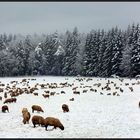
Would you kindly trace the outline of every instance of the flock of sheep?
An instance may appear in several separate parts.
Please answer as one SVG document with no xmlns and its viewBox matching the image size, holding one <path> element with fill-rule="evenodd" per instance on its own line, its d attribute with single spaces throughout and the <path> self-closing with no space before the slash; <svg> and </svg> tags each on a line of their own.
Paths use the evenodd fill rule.
<svg viewBox="0 0 140 140">
<path fill-rule="evenodd" d="M 61 88 L 70 87 L 72 90 L 73 94 L 77 94 L 80 95 L 81 93 L 84 94 L 88 92 L 94 93 L 98 93 L 101 95 L 107 95 L 120 96 L 124 91 L 124 89 L 120 86 L 123 84 L 128 87 L 128 88 L 132 93 L 134 91 L 133 86 L 134 85 L 139 85 L 140 81 L 136 78 L 136 82 L 129 84 L 131 83 L 124 83 L 124 79 L 122 78 L 117 78 L 120 82 L 120 84 L 114 82 L 113 80 L 105 79 L 106 82 L 104 86 L 100 81 L 103 79 L 98 79 L 97 82 L 92 85 L 84 86 L 84 82 L 88 82 L 93 80 L 93 78 L 84 78 L 78 77 L 74 79 L 76 80 L 75 81 L 79 83 L 79 86 L 75 85 L 74 81 L 72 84 L 71 84 L 67 82 L 59 83 L 46 83 L 42 84 L 36 83 L 32 88 L 29 84 L 30 80 L 37 80 L 35 79 L 24 79 L 23 78 L 21 82 L 15 81 L 10 81 L 7 85 L 0 82 L 0 95 L 4 95 L 2 96 L 4 97 L 0 96 L 0 100 L 3 101 L 3 106 L 2 104 L 1 110 L 3 113 L 10 112 L 8 106 L 9 103 L 16 103 L 18 99 L 18 96 L 20 96 L 23 94 L 33 94 L 34 96 L 38 96 L 38 94 L 37 90 L 42 89 L 44 89 L 44 93 L 42 95 L 45 99 L 48 98 L 49 100 L 50 96 L 53 96 L 61 94 L 65 94 L 66 92 L 62 89 L 60 93 L 53 91 L 53 92 L 49 89 L 54 89 L 54 90 L 58 88 L 63 89 Z M 42 127 L 45 127 L 46 131 L 48 126 L 53 126 L 53 129 L 59 128 L 64 131 L 64 126 L 61 121 L 57 118 L 53 117 L 49 117 L 45 118 L 39 115 L 33 115 L 32 118 L 30 113 L 27 108 L 23 107 L 21 109 L 23 120 L 23 124 L 29 124 L 29 120 L 31 119 L 34 128 L 37 124 L 38 125 Z M 34 111 L 40 112 L 44 112 L 44 111 L 41 106 L 37 105 L 32 105 L 31 110 L 32 108 L 32 113 L 34 113 Z M 69 106 L 66 104 L 62 104 L 62 110 L 65 114 L 65 112 L 69 112 Z M 26 87 L 17 87 L 18 84 L 22 84 L 25 86 L 26 84 Z M 70 101 L 75 101 L 74 97 L 73 97 L 68 100 Z M 112 88 L 116 89 L 114 90 L 116 91 L 112 91 Z M 66 81 L 68 81 L 68 78 L 65 78 Z M 140 107 L 140 102 L 139 105 Z"/>
</svg>

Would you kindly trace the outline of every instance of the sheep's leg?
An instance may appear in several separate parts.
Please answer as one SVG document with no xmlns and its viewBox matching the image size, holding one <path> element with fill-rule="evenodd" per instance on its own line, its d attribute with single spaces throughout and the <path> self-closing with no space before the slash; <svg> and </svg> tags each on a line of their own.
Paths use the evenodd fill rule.
<svg viewBox="0 0 140 140">
<path fill-rule="evenodd" d="M 46 125 L 45 128 L 46 131 L 49 131 L 47 129 L 48 125 Z"/>
</svg>

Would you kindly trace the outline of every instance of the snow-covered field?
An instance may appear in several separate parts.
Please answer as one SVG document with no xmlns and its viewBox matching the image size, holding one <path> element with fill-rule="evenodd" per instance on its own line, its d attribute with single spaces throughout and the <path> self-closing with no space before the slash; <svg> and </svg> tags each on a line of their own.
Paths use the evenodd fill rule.
<svg viewBox="0 0 140 140">
<path fill-rule="evenodd" d="M 18 84 L 16 84 L 16 88 L 31 87 L 35 86 L 35 84 L 39 83 L 37 86 L 38 90 L 34 90 L 40 95 L 28 94 L 24 93 L 16 97 L 18 101 L 15 103 L 7 103 L 10 113 L 3 113 L 0 109 L 0 138 L 123 138 L 136 138 L 140 137 L 140 109 L 138 106 L 140 99 L 140 80 L 132 79 L 125 79 L 122 81 L 118 79 L 112 78 L 108 79 L 102 78 L 91 78 L 92 80 L 87 81 L 88 78 L 82 78 L 84 80 L 75 80 L 82 77 L 53 77 L 47 76 L 45 77 L 32 77 L 4 78 L 0 78 L 1 84 L 5 84 L 5 86 L 0 85 L 0 88 L 5 88 L 8 83 L 11 88 L 15 83 L 11 84 L 10 81 L 18 81 Z M 49 116 L 56 117 L 61 121 L 65 128 L 63 131 L 58 128 L 51 131 L 46 131 L 44 127 L 38 126 L 34 129 L 30 118 L 29 124 L 23 124 L 22 111 L 21 113 L 23 107 L 27 107 L 30 113 L 32 118 L 33 115 L 40 115 L 45 118 Z M 36 112 L 32 113 L 31 106 L 34 104 L 39 105 L 43 108 L 44 112 Z M 46 84 L 48 83 L 57 83 L 58 87 L 52 89 L 48 88 L 41 88 L 40 84 Z M 54 96 L 51 96 L 47 99 L 42 96 L 47 90 L 56 92 Z M 69 107 L 70 111 L 71 112 L 63 113 L 62 108 L 62 104 L 66 103 Z M 0 108 L 5 100 L 4 95 L 5 89 L 4 92 L 0 92 L 0 96 L 2 96 L 2 101 L 0 101 Z M 80 95 L 78 94 L 73 94 L 73 87 L 79 87 L 75 90 L 80 91 Z M 102 87 L 105 87 L 109 79 L 109 86 L 111 90 L 102 89 Z M 63 87 L 59 83 L 64 83 L 67 82 L 67 86 Z M 133 87 L 134 91 L 132 93 L 129 87 Z M 27 79 L 27 82 L 22 82 L 21 83 L 22 79 Z M 97 90 L 97 92 L 89 90 L 92 88 Z M 74 98 L 74 101 L 70 101 L 69 98 Z M 101 86 L 98 87 L 97 83 L 101 83 Z M 61 91 L 65 91 L 65 94 L 61 94 Z M 116 90 L 117 92 L 114 96 L 112 95 Z M 83 90 L 87 90 L 87 92 L 83 93 Z M 9 93 L 7 98 L 11 98 Z M 49 126 L 48 128 L 49 130 L 53 127 Z M 119 91 L 122 87 L 123 92 Z M 129 85 L 125 85 L 125 83 L 129 83 Z M 115 89 L 115 87 L 119 87 L 119 89 Z M 111 96 L 106 94 L 111 93 Z M 113 84 L 116 83 L 116 86 Z"/>
</svg>

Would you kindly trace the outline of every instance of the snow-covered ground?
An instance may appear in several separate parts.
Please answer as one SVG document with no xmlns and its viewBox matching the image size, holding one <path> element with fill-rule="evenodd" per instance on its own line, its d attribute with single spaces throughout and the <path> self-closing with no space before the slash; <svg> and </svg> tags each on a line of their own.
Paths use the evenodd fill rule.
<svg viewBox="0 0 140 140">
<path fill-rule="evenodd" d="M 9 108 L 10 113 L 3 113 L 0 110 L 0 138 L 123 138 L 136 138 L 140 137 L 140 109 L 138 106 L 140 99 L 140 80 L 132 79 L 124 79 L 122 82 L 118 79 L 112 78 L 108 79 L 102 78 L 91 78 L 92 80 L 87 81 L 88 78 L 82 78 L 84 81 L 75 80 L 82 77 L 56 77 L 47 76 L 45 77 L 28 77 L 0 78 L 1 83 L 5 84 L 5 86 L 0 86 L 0 88 L 5 88 L 8 83 L 12 87 L 11 81 L 18 81 L 17 87 L 33 87 L 36 83 L 43 84 L 52 83 L 56 83 L 60 88 L 48 89 L 42 89 L 39 85 L 37 86 L 38 90 L 34 91 L 39 93 L 38 97 L 32 94 L 28 94 L 24 93 L 16 97 L 18 102 L 6 104 Z M 22 124 L 22 111 L 21 113 L 23 107 L 27 107 L 31 115 L 31 119 L 33 115 L 40 115 L 45 118 L 50 116 L 58 118 L 61 121 L 65 128 L 63 131 L 58 128 L 51 131 L 46 131 L 44 127 L 38 126 L 34 129 L 30 118 L 29 124 Z M 39 105 L 43 108 L 44 112 L 36 112 L 32 113 L 31 106 L 34 104 Z M 49 96 L 51 97 L 46 99 L 42 96 L 45 90 L 55 91 L 57 93 L 53 96 Z M 69 107 L 70 111 L 71 112 L 63 113 L 62 108 L 62 104 L 66 103 Z M 62 88 L 59 84 L 67 82 L 70 84 L 75 83 L 71 86 Z M 0 93 L 3 98 L 0 102 L 0 107 L 2 106 L 5 99 L 4 96 L 5 91 Z M 106 84 L 110 80 L 109 86 L 111 90 L 102 89 Z M 80 95 L 78 94 L 73 94 L 73 88 L 77 86 L 77 91 L 80 91 Z M 120 92 L 120 89 L 115 89 L 114 84 L 115 82 L 117 87 L 122 88 L 124 92 Z M 21 83 L 23 78 L 30 82 L 28 83 Z M 90 88 L 97 89 L 97 92 L 91 91 L 90 92 Z M 128 87 L 133 87 L 134 91 L 132 93 Z M 118 95 L 113 96 L 112 93 L 116 91 Z M 101 86 L 93 85 L 101 82 Z M 74 101 L 70 101 L 69 98 L 74 98 Z M 87 92 L 83 94 L 83 90 L 87 90 Z M 65 94 L 61 94 L 61 91 L 65 91 Z M 126 87 L 125 83 L 130 83 Z M 51 125 L 48 129 L 52 129 Z M 111 96 L 106 94 L 111 93 Z M 104 94 L 100 94 L 101 91 Z M 35 80 L 30 80 L 34 78 Z M 10 98 L 10 95 L 7 96 Z"/>
</svg>

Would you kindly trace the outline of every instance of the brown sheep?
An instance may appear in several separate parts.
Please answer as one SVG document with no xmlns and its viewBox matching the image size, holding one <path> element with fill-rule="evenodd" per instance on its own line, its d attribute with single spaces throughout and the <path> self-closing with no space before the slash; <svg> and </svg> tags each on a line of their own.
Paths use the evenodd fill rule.
<svg viewBox="0 0 140 140">
<path fill-rule="evenodd" d="M 23 122 L 24 124 L 28 123 L 29 125 L 29 121 L 31 116 L 29 112 L 27 111 L 26 110 L 23 114 Z"/>
<path fill-rule="evenodd" d="M 7 93 L 5 91 L 4 96 L 6 99 L 7 97 Z"/>
<path fill-rule="evenodd" d="M 16 102 L 18 100 L 15 98 L 11 98 L 12 100 L 12 102 Z"/>
<path fill-rule="evenodd" d="M 13 101 L 13 99 L 11 98 L 9 98 L 5 100 L 4 103 L 4 104 L 7 103 L 12 103 Z"/>
<path fill-rule="evenodd" d="M 68 105 L 64 104 L 63 103 L 62 108 L 63 112 L 69 112 L 69 109 Z"/>
<path fill-rule="evenodd" d="M 43 94 L 41 95 L 45 98 L 49 98 L 50 95 L 48 94 Z"/>
<path fill-rule="evenodd" d="M 60 121 L 59 119 L 52 117 L 47 117 L 45 120 L 45 127 L 47 132 L 47 127 L 50 126 L 54 126 L 53 130 L 54 129 L 58 128 L 57 127 L 61 129 L 62 130 L 64 130 L 64 126 L 63 125 Z"/>
<path fill-rule="evenodd" d="M 9 112 L 8 106 L 7 105 L 3 105 L 2 108 L 2 112 L 6 113 L 4 112 L 7 110 Z"/>
<path fill-rule="evenodd" d="M 32 122 L 35 128 L 37 123 L 40 127 L 40 125 L 43 126 L 45 125 L 45 120 L 42 116 L 36 115 L 35 114 L 32 118 Z"/>
<path fill-rule="evenodd" d="M 38 111 L 39 113 L 39 111 L 44 112 L 42 108 L 41 107 L 37 105 L 33 105 L 32 107 L 32 111 L 34 114 L 34 110 Z"/>
<path fill-rule="evenodd" d="M 3 92 L 3 90 L 4 89 L 0 88 L 0 92 Z"/>
<path fill-rule="evenodd" d="M 50 95 L 54 96 L 55 94 L 55 92 L 51 92 Z"/>
<path fill-rule="evenodd" d="M 25 114 L 23 113 L 28 112 L 28 109 L 27 108 L 23 108 L 22 110 L 22 114 Z"/>
</svg>

